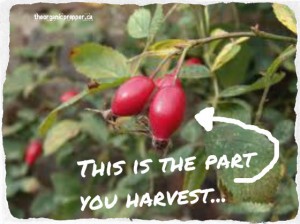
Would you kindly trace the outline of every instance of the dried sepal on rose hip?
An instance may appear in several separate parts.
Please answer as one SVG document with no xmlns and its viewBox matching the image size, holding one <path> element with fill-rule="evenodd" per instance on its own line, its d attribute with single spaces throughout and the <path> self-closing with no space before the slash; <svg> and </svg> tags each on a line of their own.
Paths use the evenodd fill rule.
<svg viewBox="0 0 300 224">
<path fill-rule="evenodd" d="M 38 159 L 42 152 L 42 143 L 41 141 L 36 139 L 31 141 L 26 148 L 25 153 L 25 159 L 24 157 L 25 162 L 28 166 L 32 166 L 36 161 Z"/>
<path fill-rule="evenodd" d="M 120 86 L 116 92 L 112 100 L 111 107 L 111 111 L 114 116 L 132 116 L 141 113 L 148 101 L 155 87 L 155 84 L 151 78 L 144 76 L 140 75 L 131 78 Z"/>
<path fill-rule="evenodd" d="M 170 137 L 178 128 L 181 124 L 184 118 L 185 109 L 186 105 L 186 101 L 185 94 L 181 86 L 175 84 L 167 86 L 158 90 L 153 99 L 150 105 L 149 112 L 149 119 L 150 127 L 152 132 L 153 146 L 156 149 L 163 149 L 167 147 Z"/>
</svg>

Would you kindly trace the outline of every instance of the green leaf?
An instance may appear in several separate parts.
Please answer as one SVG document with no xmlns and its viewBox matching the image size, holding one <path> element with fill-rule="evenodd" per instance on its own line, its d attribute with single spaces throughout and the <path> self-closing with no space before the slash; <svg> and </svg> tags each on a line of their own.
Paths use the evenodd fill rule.
<svg viewBox="0 0 300 224">
<path fill-rule="evenodd" d="M 13 216 L 19 219 L 24 219 L 25 217 L 25 211 L 21 209 L 16 207 L 13 205 L 9 203 L 9 208 L 12 215 Z"/>
<path fill-rule="evenodd" d="M 9 126 L 5 125 L 3 125 L 2 132 L 4 137 L 7 137 L 8 136 L 16 133 L 23 129 L 26 125 L 27 124 L 21 121 L 18 122 L 13 124 Z"/>
<path fill-rule="evenodd" d="M 139 174 L 130 174 L 121 179 L 118 183 L 117 189 L 124 189 L 129 188 L 129 189 L 135 186 L 140 184 L 143 180 L 143 182 L 149 179 L 149 173 L 143 174 L 137 173 Z"/>
<path fill-rule="evenodd" d="M 233 86 L 228 88 L 223 91 L 219 94 L 223 97 L 230 97 L 239 95 L 247 93 L 253 91 L 266 88 L 279 82 L 285 77 L 284 73 L 280 73 L 276 74 L 275 72 L 276 72 L 281 63 L 288 59 L 290 57 L 294 55 L 296 51 L 295 46 L 290 46 L 287 48 L 275 59 L 267 70 L 264 76 L 256 81 L 256 82 L 250 85 L 243 85 Z"/>
<path fill-rule="evenodd" d="M 222 41 L 222 39 L 218 39 L 213 41 L 209 43 L 208 42 L 209 50 L 209 55 L 211 55 Z M 210 34 L 211 37 L 214 37 L 223 35 L 228 34 L 228 32 L 220 28 L 215 28 L 217 29 L 212 30 Z"/>
<path fill-rule="evenodd" d="M 222 67 L 225 64 L 234 58 L 240 50 L 241 48 L 241 46 L 235 43 L 227 43 L 222 49 L 217 56 L 212 66 L 212 71 L 215 71 Z"/>
<path fill-rule="evenodd" d="M 3 140 L 3 144 L 5 152 L 6 159 L 7 161 L 18 160 L 20 161 L 21 160 L 24 158 L 25 144 L 26 143 L 16 140 L 17 139 L 4 138 Z"/>
<path fill-rule="evenodd" d="M 55 193 L 46 191 L 47 192 L 42 192 L 36 196 L 33 202 L 30 207 L 30 212 L 32 216 L 37 217 L 44 217 L 48 215 L 53 212 L 56 208 L 57 206 L 54 201 L 54 194 Z"/>
<path fill-rule="evenodd" d="M 182 138 L 188 142 L 193 143 L 195 143 L 203 134 L 203 129 L 199 126 L 198 122 L 194 119 L 192 119 L 182 128 L 180 134 L 181 138 Z"/>
<path fill-rule="evenodd" d="M 27 86 L 33 82 L 33 67 L 29 64 L 25 64 L 21 66 L 20 66 L 14 70 L 14 71 L 11 75 L 7 75 L 6 78 L 4 85 L 3 90 L 4 95 L 18 94 L 23 91 L 26 87 Z"/>
<path fill-rule="evenodd" d="M 240 163 L 244 165 L 244 168 L 222 168 L 217 170 L 217 174 L 221 189 L 228 200 L 232 200 L 236 202 L 244 201 L 261 202 L 269 202 L 277 191 L 277 187 L 281 178 L 279 161 L 264 177 L 254 183 L 241 184 L 239 183 L 234 183 L 234 178 L 249 178 L 258 174 L 262 169 L 268 165 L 273 158 L 274 154 L 274 146 L 265 136 L 250 130 L 245 130 L 238 126 L 229 124 L 221 124 L 214 127 L 212 131 L 207 133 L 205 137 L 205 141 L 206 153 L 209 155 L 216 155 L 218 159 L 225 154 L 230 161 L 236 153 L 241 155 L 247 153 L 255 152 L 259 155 L 251 158 L 250 167 L 245 167 L 245 163 L 245 159 Z"/>
<path fill-rule="evenodd" d="M 185 172 L 183 187 L 182 186 L 183 190 L 187 190 L 191 191 L 200 188 L 205 178 L 207 171 L 205 168 L 206 155 L 204 150 L 203 149 L 199 149 L 196 155 L 195 166 L 195 170 L 187 172 Z"/>
<path fill-rule="evenodd" d="M 51 129 L 47 135 L 43 145 L 44 153 L 45 155 L 49 155 L 55 152 L 69 140 L 75 137 L 80 131 L 80 123 L 70 120 L 63 120 L 57 124 Z"/>
<path fill-rule="evenodd" d="M 127 28 L 128 32 L 131 37 L 139 39 L 140 38 L 144 38 L 148 37 L 151 20 L 151 14 L 149 10 L 142 8 L 137 10 L 130 16 L 130 17 L 127 24 Z"/>
<path fill-rule="evenodd" d="M 270 78 L 265 76 L 259 79 L 255 82 L 250 85 L 239 85 L 230 87 L 222 91 L 220 94 L 221 97 L 231 97 L 241 95 L 250 92 L 262 89 L 266 88 L 265 87 L 273 85 L 281 81 L 285 76 L 285 74 L 283 73 L 277 73 L 270 77 Z"/>
<path fill-rule="evenodd" d="M 25 175 L 26 175 L 26 174 L 28 170 L 28 166 L 24 163 L 20 164 L 7 164 L 6 171 L 7 169 L 7 175 L 13 178 L 19 178 Z"/>
<path fill-rule="evenodd" d="M 166 39 L 168 40 L 163 40 L 155 43 L 149 47 L 149 50 L 152 55 L 164 56 L 167 55 L 176 53 L 178 50 L 178 48 L 180 48 L 184 47 L 188 45 L 188 41 L 187 40 L 179 39 Z"/>
<path fill-rule="evenodd" d="M 235 85 L 238 85 L 245 82 L 246 79 L 249 79 L 249 65 L 253 56 L 253 52 L 251 47 L 247 44 L 241 44 L 241 49 L 238 53 L 235 58 L 227 63 L 220 69 L 216 71 L 217 76 L 220 83 L 224 88 Z"/>
<path fill-rule="evenodd" d="M 75 197 L 78 200 L 80 193 L 81 186 L 80 185 L 79 181 L 76 176 L 66 173 L 54 173 L 51 177 L 54 188 L 55 194 L 56 202 L 64 204 L 74 200 Z M 67 188 L 66 186 L 66 182 L 68 186 Z"/>
<path fill-rule="evenodd" d="M 193 147 L 189 145 L 184 145 L 186 146 L 183 146 L 175 150 L 174 152 L 170 153 L 168 157 L 172 157 L 176 161 L 178 161 L 180 157 L 184 159 L 190 156 L 194 150 L 194 148 Z"/>
<path fill-rule="evenodd" d="M 281 215 L 279 216 L 291 214 L 292 211 L 295 215 L 297 213 L 299 205 L 297 191 L 297 187 L 295 182 L 294 179 L 290 178 L 286 178 L 286 182 L 285 180 L 280 186 L 278 190 L 278 195 L 276 200 L 276 204 L 274 206 L 273 210 L 276 215 Z M 295 163 L 297 163 L 296 160 Z"/>
<path fill-rule="evenodd" d="M 233 42 L 236 44 L 240 44 L 250 39 L 248 38 L 250 37 L 242 37 L 235 39 Z"/>
<path fill-rule="evenodd" d="M 32 177 L 23 177 L 18 179 L 14 179 L 10 176 L 7 176 L 6 179 L 7 189 L 6 187 L 7 193 L 7 197 L 9 198 L 15 195 L 19 191 L 27 193 L 35 193 L 39 190 L 40 186 L 40 184 L 36 178 Z"/>
<path fill-rule="evenodd" d="M 67 23 L 67 20 L 61 19 L 54 19 L 55 17 L 60 15 L 61 13 L 60 11 L 56 10 L 50 10 L 50 12 L 48 12 L 49 17 L 50 16 L 50 20 L 42 20 L 40 25 L 43 30 L 47 33 L 55 33 L 60 31 L 64 28 Z M 52 16 L 53 19 L 51 19 Z"/>
<path fill-rule="evenodd" d="M 121 78 L 114 80 L 116 81 L 106 83 L 102 83 L 96 88 L 83 90 L 81 93 L 75 96 L 68 101 L 62 104 L 49 113 L 47 117 L 44 119 L 39 128 L 39 134 L 43 136 L 46 134 L 49 129 L 50 129 L 57 119 L 58 113 L 63 110 L 76 103 L 80 100 L 86 96 L 94 94 L 108 89 L 113 88 L 118 86 L 128 79 L 128 77 L 123 77 L 125 78 Z"/>
<path fill-rule="evenodd" d="M 42 29 L 47 33 L 56 33 L 60 32 L 64 29 L 65 25 L 66 25 L 65 20 L 56 20 L 54 21 L 43 21 L 41 24 Z"/>
<path fill-rule="evenodd" d="M 156 9 L 155 11 L 152 19 L 151 22 L 149 33 L 150 38 L 153 39 L 158 31 L 160 29 L 164 19 L 163 8 L 161 4 L 157 4 Z"/>
<path fill-rule="evenodd" d="M 287 6 L 282 4 L 274 3 L 273 4 L 273 10 L 277 18 L 283 25 L 296 34 L 297 34 L 296 18 L 292 10 Z"/>
<path fill-rule="evenodd" d="M 221 207 L 225 209 L 223 210 L 227 213 L 232 214 L 232 213 L 237 214 L 246 215 L 244 214 L 255 216 L 256 218 L 260 217 L 265 214 L 266 216 L 264 219 L 253 221 L 255 220 L 250 220 L 253 222 L 263 222 L 269 213 L 272 211 L 273 205 L 270 203 L 264 203 L 246 202 L 242 202 L 240 203 L 230 204 L 226 203 L 226 205 L 221 205 Z"/>
<path fill-rule="evenodd" d="M 70 198 L 62 204 L 60 204 L 58 210 L 57 208 L 53 215 L 53 219 L 64 220 L 70 219 L 74 219 L 74 217 L 79 217 L 79 215 L 81 212 L 80 207 L 81 209 L 81 203 L 79 199 L 78 198 L 79 196 L 71 198 Z M 56 197 L 55 199 L 56 203 L 58 201 L 56 199 L 60 200 L 60 198 Z"/>
<path fill-rule="evenodd" d="M 279 122 L 277 122 L 273 132 L 274 137 L 278 139 L 280 143 L 280 144 L 284 144 L 291 140 L 294 135 L 294 126 L 295 126 L 293 121 L 289 120 L 284 120 Z"/>
<path fill-rule="evenodd" d="M 126 57 L 119 52 L 109 47 L 94 43 L 87 43 L 76 47 L 72 49 L 70 56 L 71 60 L 77 71 L 81 73 L 89 78 L 98 80 L 109 79 L 113 79 L 121 77 L 128 76 L 129 72 Z"/>
<path fill-rule="evenodd" d="M 277 70 L 281 64 L 289 58 L 296 54 L 296 47 L 292 45 L 288 47 L 272 62 L 272 63 L 269 67 L 266 72 L 266 76 L 272 76 Z"/>
<path fill-rule="evenodd" d="M 3 136 L 7 136 L 12 135 L 20 131 L 26 127 L 29 124 L 36 119 L 36 115 L 34 111 L 27 109 L 23 109 L 18 112 L 18 119 L 16 119 L 14 124 L 7 126 L 8 125 L 3 125 L 2 132 L 3 132 Z"/>
<path fill-rule="evenodd" d="M 252 109 L 250 105 L 244 101 L 235 99 L 230 101 L 220 102 L 218 105 L 218 107 L 216 111 L 216 115 L 225 117 L 237 119 L 242 121 L 242 122 L 250 124 L 251 122 L 251 117 Z"/>
<path fill-rule="evenodd" d="M 6 176 L 6 183 L 7 187 L 6 188 L 6 192 L 7 198 L 11 198 L 12 197 L 20 190 L 21 186 L 21 182 L 20 180 L 16 180 L 9 176 Z"/>
<path fill-rule="evenodd" d="M 282 112 L 272 107 L 265 107 L 263 111 L 262 118 L 263 121 L 273 124 L 276 124 L 278 122 L 282 122 L 280 121 L 284 120 L 284 115 L 281 113 Z"/>
<path fill-rule="evenodd" d="M 102 142 L 106 142 L 108 138 L 109 134 L 107 130 L 106 124 L 98 117 L 97 119 L 93 114 L 85 112 L 81 114 L 82 119 L 81 123 L 81 127 L 83 131 L 87 132 L 95 141 Z"/>
<path fill-rule="evenodd" d="M 195 79 L 206 78 L 210 78 L 211 76 L 209 69 L 206 66 L 202 65 L 191 65 L 189 66 L 185 66 L 181 69 L 180 74 L 180 78 L 185 79 Z"/>
<path fill-rule="evenodd" d="M 37 178 L 33 177 L 26 177 L 22 179 L 21 180 L 20 185 L 20 189 L 22 192 L 29 193 L 35 193 L 39 190 L 40 186 L 40 184 Z"/>
</svg>

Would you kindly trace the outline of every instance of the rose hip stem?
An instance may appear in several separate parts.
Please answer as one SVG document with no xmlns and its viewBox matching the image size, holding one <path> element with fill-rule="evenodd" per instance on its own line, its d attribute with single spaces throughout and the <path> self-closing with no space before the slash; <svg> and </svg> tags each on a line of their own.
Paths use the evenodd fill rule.
<svg viewBox="0 0 300 224">
<path fill-rule="evenodd" d="M 186 47 L 185 47 L 181 55 L 175 70 L 174 75 L 174 85 L 176 81 L 176 80 L 179 76 L 184 60 L 188 51 L 190 47 L 190 46 Z"/>
</svg>

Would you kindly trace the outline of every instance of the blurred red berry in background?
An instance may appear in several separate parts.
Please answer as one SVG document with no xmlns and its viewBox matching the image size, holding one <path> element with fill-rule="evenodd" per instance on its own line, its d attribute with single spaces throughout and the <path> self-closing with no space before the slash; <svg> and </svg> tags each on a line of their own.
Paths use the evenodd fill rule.
<svg viewBox="0 0 300 224">
<path fill-rule="evenodd" d="M 194 65 L 198 65 L 203 64 L 201 59 L 193 57 L 188 59 L 185 61 L 185 63 L 187 66 Z"/>
<path fill-rule="evenodd" d="M 42 142 L 39 140 L 32 140 L 27 147 L 25 153 L 25 161 L 28 166 L 32 166 L 40 155 L 41 155 L 42 151 Z"/>
<path fill-rule="evenodd" d="M 78 94 L 79 93 L 75 90 L 70 90 L 65 92 L 60 96 L 60 100 L 62 103 L 67 101 L 69 100 Z"/>
</svg>

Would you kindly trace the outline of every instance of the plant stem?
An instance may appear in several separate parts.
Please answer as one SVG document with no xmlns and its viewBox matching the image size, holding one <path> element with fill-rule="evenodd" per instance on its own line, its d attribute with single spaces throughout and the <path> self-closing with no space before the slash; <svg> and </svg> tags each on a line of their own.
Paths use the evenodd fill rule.
<svg viewBox="0 0 300 224">
<path fill-rule="evenodd" d="M 260 101 L 256 115 L 254 123 L 255 124 L 257 125 L 262 115 L 263 110 L 265 101 L 266 101 L 267 95 L 269 91 L 270 87 L 268 85 L 264 90 L 263 94 Z"/>
<path fill-rule="evenodd" d="M 213 72 L 211 72 L 213 85 L 214 89 L 214 96 L 212 104 L 213 107 L 216 108 L 218 103 L 219 97 L 219 87 L 217 77 L 215 73 Z"/>
<path fill-rule="evenodd" d="M 288 58 L 295 54 L 296 52 L 296 48 L 291 45 L 278 56 L 273 62 L 268 69 L 266 73 L 266 76 L 269 77 L 269 81 L 271 79 L 280 65 L 282 63 Z M 257 110 L 255 119 L 254 123 L 258 125 L 259 121 L 261 118 L 265 102 L 266 102 L 267 95 L 271 86 L 270 85 L 268 80 L 268 84 L 265 88 L 262 96 Z"/>
<path fill-rule="evenodd" d="M 221 35 L 217 36 L 203 38 L 195 40 L 191 40 L 189 41 L 191 46 L 192 47 L 203 44 L 211 42 L 215 40 L 232 38 L 237 37 L 260 37 L 262 38 L 275 40 L 288 42 L 295 43 L 297 42 L 297 39 L 292 37 L 283 36 L 269 33 L 262 31 L 257 30 L 256 28 L 252 28 L 253 31 L 251 32 L 234 32 Z"/>
<path fill-rule="evenodd" d="M 178 4 L 174 4 L 171 8 L 166 14 L 163 21 L 165 22 L 168 18 L 175 10 L 177 8 Z"/>
<path fill-rule="evenodd" d="M 232 13 L 233 19 L 235 24 L 235 28 L 238 29 L 240 28 L 240 24 L 239 15 L 236 5 L 236 3 L 230 3 L 230 5 Z"/>
<path fill-rule="evenodd" d="M 201 35 L 203 34 L 202 32 L 202 27 L 201 29 L 202 24 L 197 11 L 194 5 L 190 5 L 192 13 L 194 14 L 195 19 L 196 23 L 196 27 L 198 35 L 201 39 L 202 38 L 205 37 Z"/>
<path fill-rule="evenodd" d="M 189 45 L 187 48 L 186 46 L 183 50 L 177 65 L 175 70 L 174 77 L 175 75 L 174 83 L 179 76 L 180 72 L 180 71 L 182 67 L 185 57 L 190 47 Z"/>
</svg>

